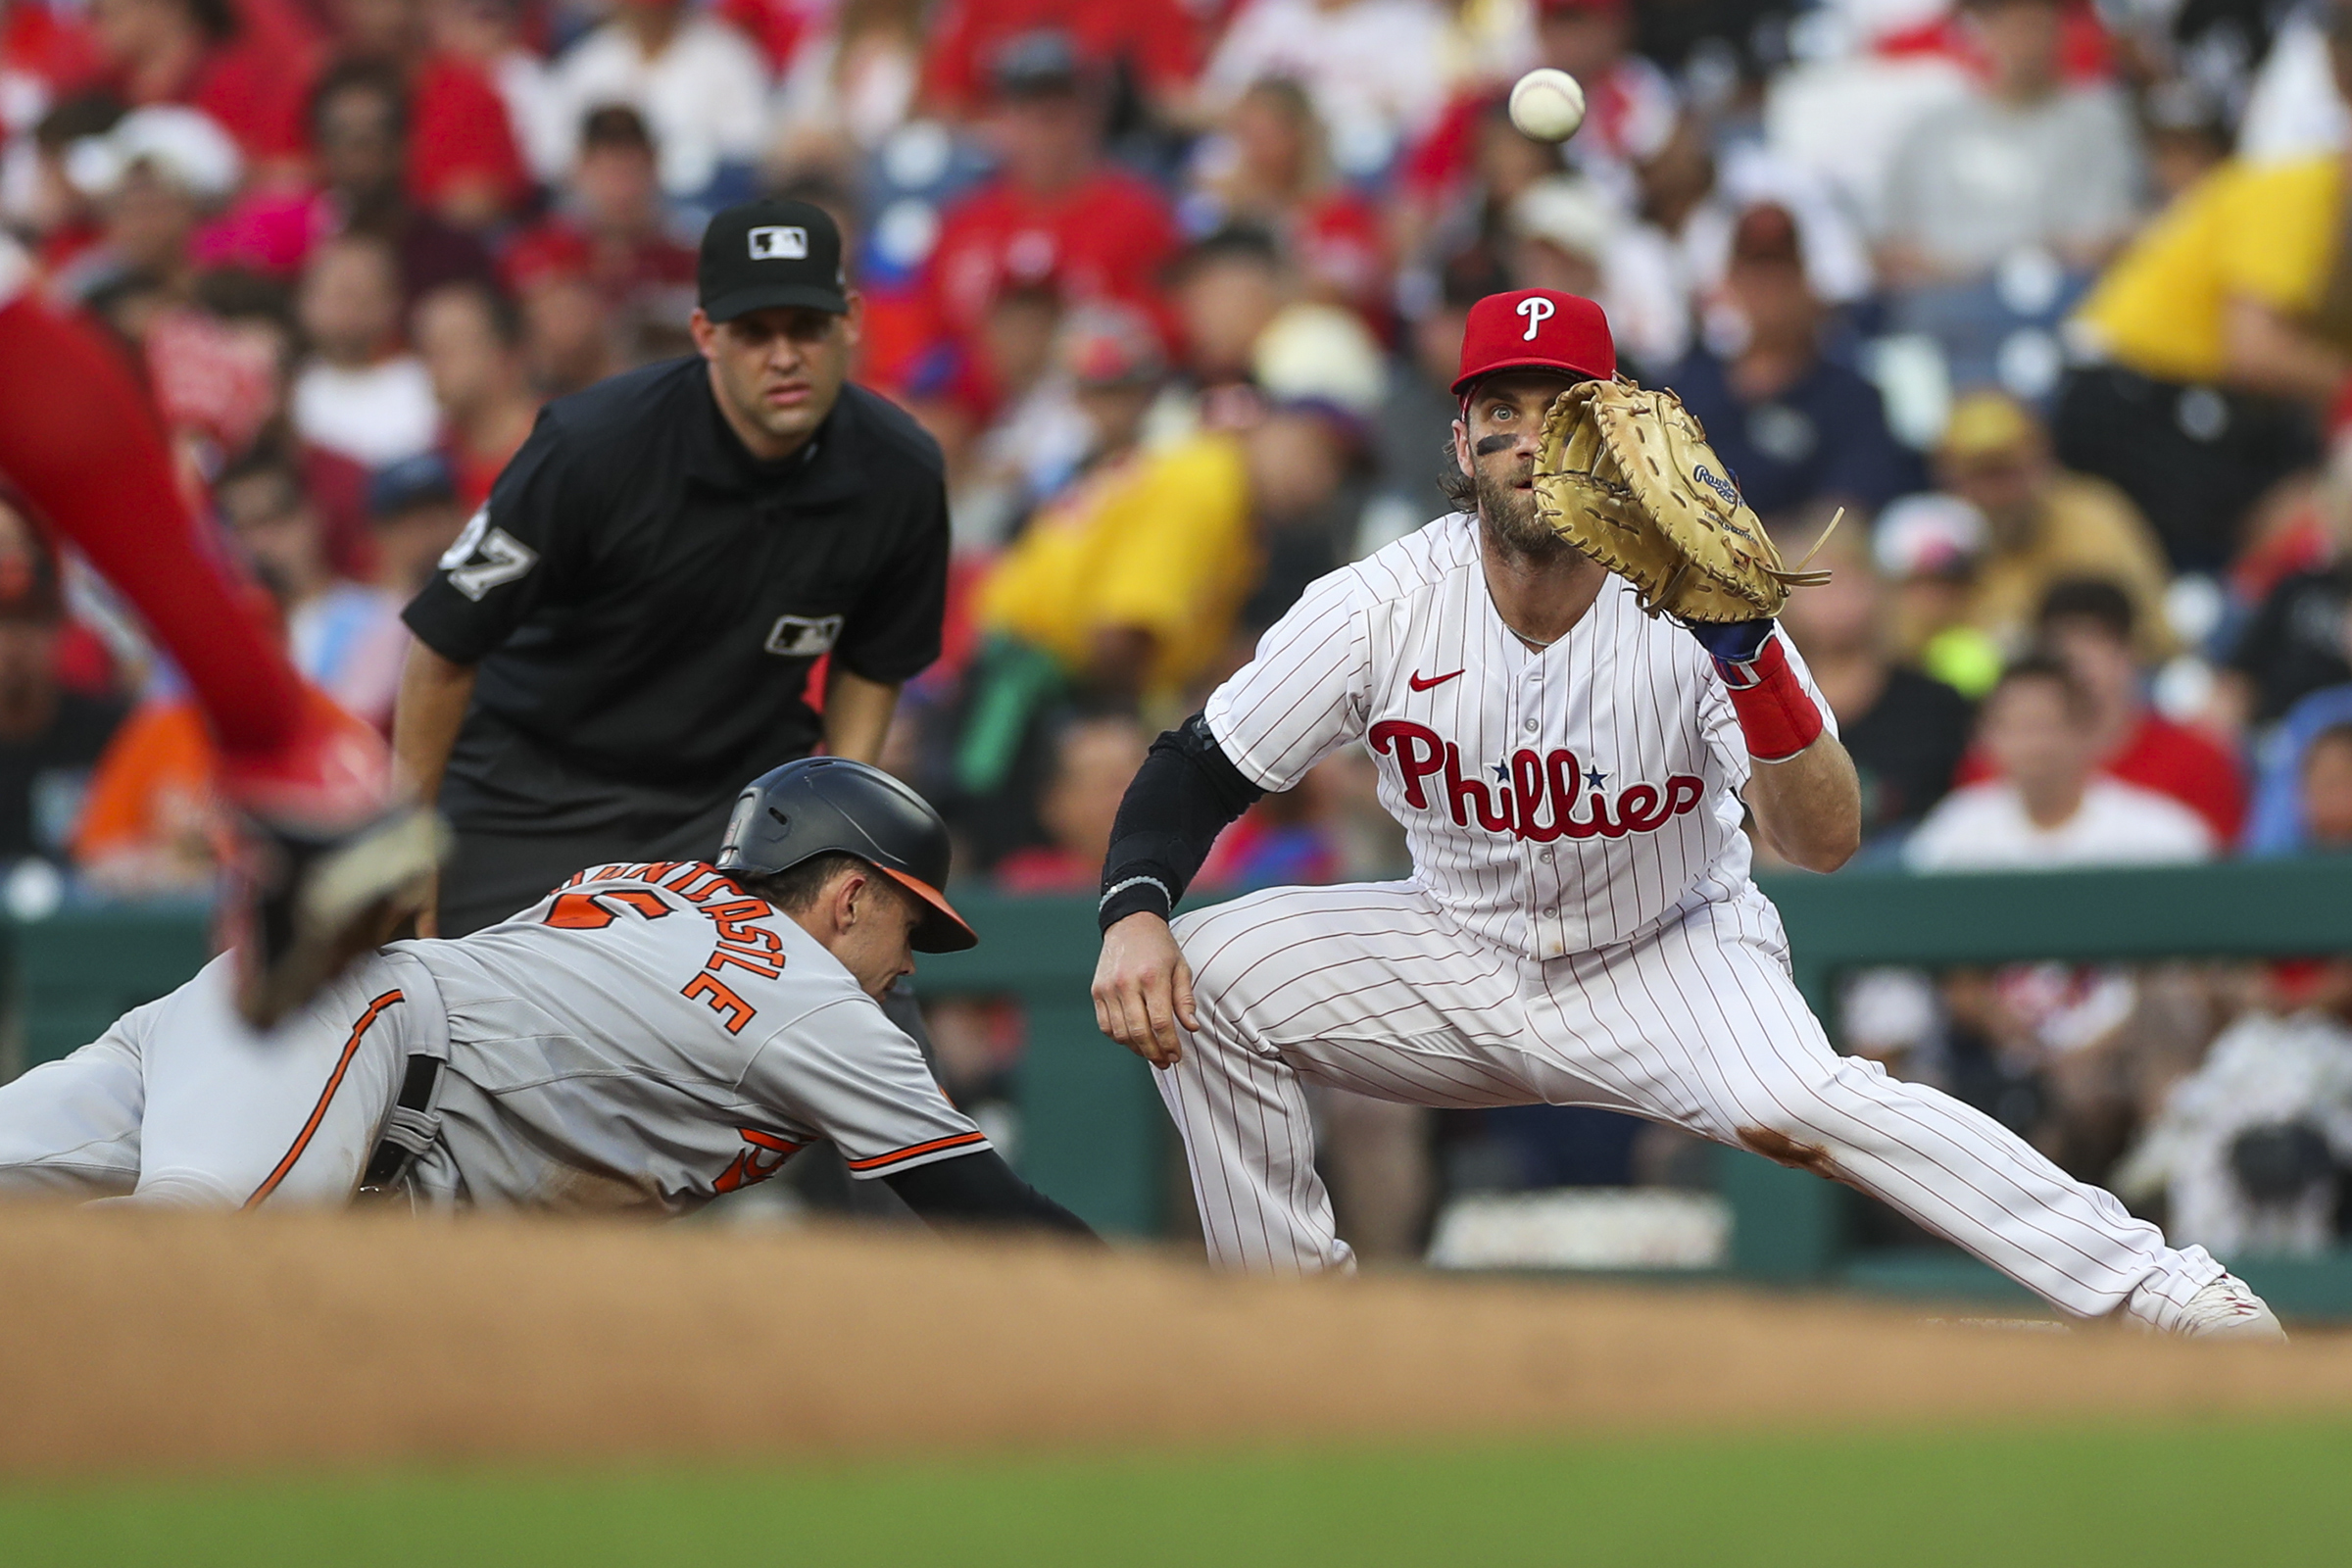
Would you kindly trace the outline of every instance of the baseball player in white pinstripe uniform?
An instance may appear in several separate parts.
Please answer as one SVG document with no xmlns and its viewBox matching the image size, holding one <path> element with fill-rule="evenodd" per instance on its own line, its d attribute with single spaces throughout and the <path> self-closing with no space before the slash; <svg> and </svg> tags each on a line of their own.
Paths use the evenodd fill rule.
<svg viewBox="0 0 2352 1568">
<path fill-rule="evenodd" d="M 1559 540 L 1538 519 L 1531 483 L 1544 411 L 1566 385 L 1615 373 L 1613 347 L 1599 308 L 1574 296 L 1532 289 L 1480 301 L 1465 331 L 1453 450 L 1473 505 L 1313 585 L 1192 721 L 1160 738 L 1124 801 L 1105 871 L 1096 1006 L 1103 1030 L 1148 1059 L 1186 1148 L 1210 1256 L 1221 1266 L 1297 1273 L 1353 1266 L 1315 1168 L 1304 1082 L 1429 1105 L 1589 1104 L 1631 1112 L 1851 1183 L 1983 1258 L 2067 1312 L 2185 1333 L 2278 1337 L 2278 1319 L 2201 1248 L 2177 1250 L 2106 1193 L 2074 1180 L 1997 1123 L 1948 1097 L 1835 1053 L 1790 980 L 1779 915 L 1752 883 L 1743 818 L 1788 860 L 1828 871 L 1850 857 L 1860 832 L 1857 778 L 1817 689 L 1771 620 L 1691 628 L 1642 614 L 1631 587 Z M 1382 803 L 1407 830 L 1415 871 L 1405 882 L 1271 890 L 1167 922 L 1214 835 L 1263 792 L 1290 789 L 1322 758 L 1352 741 L 1375 754 Z"/>
</svg>

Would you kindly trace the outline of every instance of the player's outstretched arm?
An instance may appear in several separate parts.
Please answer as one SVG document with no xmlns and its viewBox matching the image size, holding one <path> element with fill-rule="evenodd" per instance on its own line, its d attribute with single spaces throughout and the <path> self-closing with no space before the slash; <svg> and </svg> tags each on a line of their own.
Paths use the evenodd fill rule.
<svg viewBox="0 0 2352 1568">
<path fill-rule="evenodd" d="M 1803 868 L 1825 872 L 1838 869 L 1858 850 L 1860 835 L 1860 797 L 1857 770 L 1838 738 L 1824 732 L 1795 757 L 1777 762 L 1758 761 L 1743 793 L 1766 844 L 1785 859 Z"/>
<path fill-rule="evenodd" d="M 1797 674 L 1772 617 L 1738 622 L 1689 625 L 1689 629 L 1713 658 L 1754 765 L 1744 795 L 1764 841 L 1785 859 L 1803 868 L 1825 872 L 1838 869 L 1859 848 L 1861 818 L 1858 775 L 1849 755 L 1829 727 L 1817 700 Z"/>
<path fill-rule="evenodd" d="M 1166 922 L 1222 830 L 1265 793 L 1242 774 L 1218 743 L 1203 715 L 1198 713 L 1157 739 L 1122 801 L 1105 863 L 1098 921 L 1105 937 L 1092 991 L 1100 1029 L 1157 1067 L 1170 1067 L 1182 1058 L 1180 1028 L 1197 1029 L 1191 973 Z"/>
<path fill-rule="evenodd" d="M 882 1178 L 927 1224 L 1035 1229 L 1099 1241 L 1084 1221 L 1020 1179 L 992 1148 L 938 1161 Z"/>
</svg>

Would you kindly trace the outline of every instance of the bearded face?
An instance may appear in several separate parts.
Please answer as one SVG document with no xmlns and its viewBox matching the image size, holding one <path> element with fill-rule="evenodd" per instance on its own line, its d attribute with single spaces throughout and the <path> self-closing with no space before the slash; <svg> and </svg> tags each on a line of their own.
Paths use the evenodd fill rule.
<svg viewBox="0 0 2352 1568">
<path fill-rule="evenodd" d="M 1482 383 L 1472 392 L 1466 423 L 1457 426 L 1457 461 L 1466 462 L 1480 515 L 1489 534 L 1508 552 L 1542 560 L 1571 549 L 1541 521 L 1532 485 L 1544 415 L 1566 381 L 1554 375 L 1503 373 Z"/>
</svg>

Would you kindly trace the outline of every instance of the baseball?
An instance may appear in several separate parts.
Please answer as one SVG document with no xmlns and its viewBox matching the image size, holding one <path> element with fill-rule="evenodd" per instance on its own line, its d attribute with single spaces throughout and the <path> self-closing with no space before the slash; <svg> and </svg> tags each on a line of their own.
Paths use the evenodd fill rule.
<svg viewBox="0 0 2352 1568">
<path fill-rule="evenodd" d="M 1573 136 L 1584 122 L 1587 105 L 1584 90 L 1573 75 L 1557 69 L 1540 68 L 1523 74 L 1512 87 L 1508 101 L 1510 120 L 1523 134 L 1538 141 L 1562 142 Z"/>
</svg>

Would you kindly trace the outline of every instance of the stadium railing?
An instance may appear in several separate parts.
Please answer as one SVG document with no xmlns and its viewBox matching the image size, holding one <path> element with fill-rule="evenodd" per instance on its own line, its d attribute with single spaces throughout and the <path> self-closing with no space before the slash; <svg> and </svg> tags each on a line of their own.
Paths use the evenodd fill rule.
<svg viewBox="0 0 2352 1568">
<path fill-rule="evenodd" d="M 2169 959 L 2245 959 L 2352 953 L 2352 856 L 2136 870 L 1918 876 L 1877 869 L 1764 879 L 1789 932 L 1796 982 L 1826 1021 L 1840 973 L 1884 963 L 1936 968 L 2032 960 L 2141 962 Z M 1097 947 L 1091 899 L 1014 899 L 962 889 L 956 903 L 983 937 L 974 951 L 924 956 L 915 983 L 926 996 L 980 995 L 1017 999 L 1026 1016 L 1026 1047 L 1017 1078 L 1018 1162 L 1027 1177 L 1105 1230 L 1139 1237 L 1161 1233 L 1179 1185 L 1165 1118 L 1145 1065 L 1097 1032 L 1088 992 Z M 171 990 L 202 964 L 208 947 L 204 915 L 184 907 L 71 906 L 43 920 L 0 922 L 0 1064 L 13 1070 L 62 1055 L 100 1034 L 121 1012 Z M 1736 1150 L 1717 1151 L 1719 1187 L 1734 1215 L 1729 1273 L 1756 1281 L 1994 1299 L 2023 1298 L 1990 1270 L 1953 1252 L 1857 1251 L 1849 1245 L 1855 1200 L 1841 1188 Z M 2251 1259 L 2240 1270 L 2290 1313 L 2352 1317 L 2352 1249 L 2312 1259 Z"/>
</svg>

